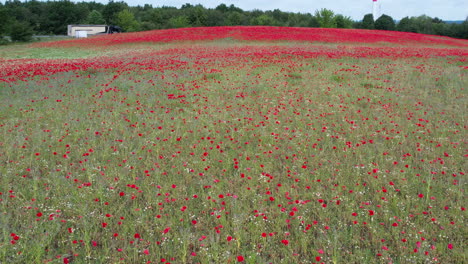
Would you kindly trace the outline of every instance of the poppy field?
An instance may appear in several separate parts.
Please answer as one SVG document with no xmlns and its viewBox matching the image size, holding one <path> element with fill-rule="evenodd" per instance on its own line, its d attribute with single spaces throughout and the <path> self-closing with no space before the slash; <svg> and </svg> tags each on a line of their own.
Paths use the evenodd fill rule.
<svg viewBox="0 0 468 264">
<path fill-rule="evenodd" d="M 463 263 L 467 261 L 466 247 L 467 241 L 465 192 L 468 163 L 467 133 L 468 41 L 435 36 L 387 31 L 261 27 L 217 27 L 149 31 L 3 47 L 0 51 L 0 262 L 11 263 Z"/>
</svg>

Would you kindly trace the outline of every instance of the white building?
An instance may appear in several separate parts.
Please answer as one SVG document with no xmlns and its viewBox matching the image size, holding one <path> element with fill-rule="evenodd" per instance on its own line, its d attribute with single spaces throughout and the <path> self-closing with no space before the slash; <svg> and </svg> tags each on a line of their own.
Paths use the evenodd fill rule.
<svg viewBox="0 0 468 264">
<path fill-rule="evenodd" d="M 82 37 L 86 37 L 91 35 L 102 34 L 107 33 L 108 27 L 107 25 L 86 25 L 79 24 L 75 25 L 68 25 L 68 29 L 67 34 L 68 36 L 80 38 Z"/>
</svg>

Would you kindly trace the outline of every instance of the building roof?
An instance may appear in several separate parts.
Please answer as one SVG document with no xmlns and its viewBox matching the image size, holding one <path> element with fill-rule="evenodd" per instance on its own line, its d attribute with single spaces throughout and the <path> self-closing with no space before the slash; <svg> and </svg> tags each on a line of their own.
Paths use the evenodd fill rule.
<svg viewBox="0 0 468 264">
<path fill-rule="evenodd" d="M 103 27 L 108 25 L 103 25 L 87 24 L 72 24 L 68 26 L 79 27 Z"/>
</svg>

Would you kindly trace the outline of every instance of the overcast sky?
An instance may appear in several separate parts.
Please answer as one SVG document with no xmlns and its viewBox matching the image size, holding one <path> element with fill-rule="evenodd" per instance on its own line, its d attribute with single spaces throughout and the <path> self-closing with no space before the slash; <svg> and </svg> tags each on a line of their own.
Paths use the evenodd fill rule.
<svg viewBox="0 0 468 264">
<path fill-rule="evenodd" d="M 331 10 L 336 13 L 351 17 L 355 20 L 361 20 L 365 14 L 372 13 L 372 0 L 272 0 L 226 0 L 222 1 L 206 0 L 127 0 L 123 0 L 131 6 L 150 4 L 154 7 L 167 6 L 179 7 L 185 3 L 189 3 L 193 5 L 200 4 L 208 8 L 213 8 L 222 3 L 228 5 L 232 4 L 246 11 L 249 11 L 254 9 L 269 10 L 279 9 L 283 11 L 307 13 L 314 13 L 317 9 L 326 8 Z M 428 0 L 424 1 L 420 0 L 378 0 L 381 6 L 381 13 L 389 15 L 395 19 L 398 20 L 406 16 L 418 16 L 424 14 L 433 17 L 437 17 L 446 20 L 464 20 L 468 15 L 468 0 Z M 107 0 L 94 0 L 97 2 L 107 3 Z"/>
</svg>

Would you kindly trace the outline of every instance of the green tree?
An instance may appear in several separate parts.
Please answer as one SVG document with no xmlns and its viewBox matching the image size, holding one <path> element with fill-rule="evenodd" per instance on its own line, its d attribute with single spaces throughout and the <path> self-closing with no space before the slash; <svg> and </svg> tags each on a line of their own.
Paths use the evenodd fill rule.
<svg viewBox="0 0 468 264">
<path fill-rule="evenodd" d="M 303 18 L 300 13 L 289 13 L 287 22 L 285 26 L 292 27 L 300 27 L 302 22 L 303 22 Z"/>
<path fill-rule="evenodd" d="M 375 29 L 382 30 L 395 30 L 395 23 L 392 17 L 389 16 L 384 14 L 375 21 Z"/>
<path fill-rule="evenodd" d="M 441 24 L 445 22 L 441 19 L 437 17 L 436 17 L 432 19 L 432 23 L 439 24 Z"/>
<path fill-rule="evenodd" d="M 10 34 L 9 34 L 12 41 L 17 42 L 28 42 L 32 40 L 32 37 L 34 33 L 31 26 L 26 22 L 15 21 L 11 26 L 10 30 Z"/>
<path fill-rule="evenodd" d="M 6 34 L 7 30 L 7 25 L 9 24 L 10 16 L 8 11 L 0 2 L 0 17 L 2 17 L 2 19 L 0 19 L 0 37 Z"/>
<path fill-rule="evenodd" d="M 350 17 L 346 17 L 340 14 L 337 14 L 334 18 L 336 25 L 337 28 L 352 28 L 353 22 L 353 21 Z"/>
<path fill-rule="evenodd" d="M 315 16 L 313 16 L 309 13 L 305 14 L 297 13 L 289 13 L 288 16 L 288 20 L 286 24 L 286 26 L 295 27 L 318 27 L 320 26 Z"/>
<path fill-rule="evenodd" d="M 7 9 L 0 3 L 0 17 L 2 17 L 2 19 L 0 19 L 0 45 L 8 43 L 8 40 L 3 37 L 6 35 L 7 35 L 8 28 L 11 18 Z"/>
<path fill-rule="evenodd" d="M 280 10 L 279 9 L 275 9 L 271 14 L 272 18 L 278 23 L 278 25 L 282 26 L 286 26 L 288 22 L 289 16 L 287 12 L 283 12 Z"/>
<path fill-rule="evenodd" d="M 426 15 L 422 15 L 415 18 L 411 18 L 414 19 L 415 26 L 417 27 L 417 32 L 419 33 L 428 34 L 432 34 L 434 33 L 433 26 L 433 19 L 430 17 Z"/>
<path fill-rule="evenodd" d="M 188 21 L 190 25 L 195 27 L 206 26 L 207 17 L 207 13 L 205 8 L 201 5 L 195 5 L 197 6 L 193 6 L 186 8 L 185 12 L 184 12 L 188 19 Z"/>
<path fill-rule="evenodd" d="M 318 10 L 315 12 L 315 16 L 317 19 L 320 26 L 320 27 L 325 28 L 336 28 L 336 22 L 334 19 L 334 12 L 330 10 L 324 8 L 320 10 Z"/>
<path fill-rule="evenodd" d="M 160 8 L 157 9 L 160 10 L 161 27 L 157 27 L 160 28 L 172 28 L 174 27 L 173 23 L 174 23 L 176 18 L 180 16 L 183 16 L 183 14 L 180 10 L 175 7 L 170 7 L 164 6 Z M 184 26 L 182 27 L 187 27 L 188 25 Z"/>
<path fill-rule="evenodd" d="M 451 24 L 451 33 L 453 37 L 459 38 L 468 39 L 468 16 L 463 23 L 459 24 Z"/>
<path fill-rule="evenodd" d="M 225 13 L 229 11 L 229 9 L 226 4 L 223 3 L 219 5 L 215 8 L 216 10 L 222 12 L 220 13 Z"/>
<path fill-rule="evenodd" d="M 236 7 L 236 6 L 232 4 L 228 7 L 228 11 L 231 12 L 235 12 L 244 13 L 244 11 L 240 8 Z"/>
<path fill-rule="evenodd" d="M 137 31 L 141 28 L 137 20 L 135 19 L 134 14 L 127 9 L 125 9 L 116 14 L 115 19 L 115 25 L 119 26 L 126 32 L 132 32 Z"/>
<path fill-rule="evenodd" d="M 103 11 L 105 7 L 105 4 L 100 3 L 92 1 L 93 2 L 78 2 L 78 4 L 80 4 L 84 5 L 89 12 L 93 11 L 91 10 L 96 10 L 100 12 L 102 14 Z"/>
<path fill-rule="evenodd" d="M 82 6 L 78 6 L 72 2 L 68 0 L 64 0 L 60 1 L 50 1 L 45 3 L 45 11 L 46 15 L 44 20 L 42 20 L 41 25 L 41 29 L 45 32 L 55 34 L 66 34 L 67 30 L 67 25 L 72 24 L 77 24 L 81 22 L 85 18 L 87 14 L 87 10 Z"/>
<path fill-rule="evenodd" d="M 183 4 L 181 7 L 181 9 L 189 9 L 195 7 L 189 3 L 185 3 L 187 4 Z"/>
<path fill-rule="evenodd" d="M 448 26 L 446 23 L 442 22 L 443 23 L 433 23 L 433 30 L 434 34 L 439 35 L 446 35 L 446 33 Z"/>
<path fill-rule="evenodd" d="M 42 20 L 47 14 L 45 11 L 45 5 L 40 1 L 34 0 L 30 0 L 26 2 L 24 2 L 24 7 L 28 9 L 29 11 L 29 16 L 27 20 L 32 27 L 34 31 L 39 32 L 41 31 Z"/>
<path fill-rule="evenodd" d="M 413 20 L 408 17 L 403 17 L 399 22 L 396 28 L 398 31 L 409 32 L 417 32 L 417 28 Z"/>
<path fill-rule="evenodd" d="M 231 26 L 238 25 L 243 25 L 243 23 L 244 15 L 236 11 L 232 12 L 229 12 L 227 17 L 226 24 L 227 25 Z"/>
<path fill-rule="evenodd" d="M 319 21 L 317 17 L 310 14 L 307 14 L 308 20 L 307 27 L 320 27 L 320 25 Z"/>
<path fill-rule="evenodd" d="M 163 10 L 160 8 L 155 8 L 151 10 L 145 15 L 147 16 L 144 20 L 144 22 L 146 22 L 150 23 L 154 25 L 156 29 L 160 29 L 164 28 L 165 23 L 164 14 Z"/>
<path fill-rule="evenodd" d="M 29 19 L 31 16 L 31 11 L 19 0 L 9 0 L 5 1 L 5 6 L 9 12 L 12 17 L 18 21 L 28 21 L 29 23 Z"/>
<path fill-rule="evenodd" d="M 254 9 L 254 10 L 246 12 L 247 20 L 249 25 L 252 25 L 256 18 L 264 14 L 264 11 L 263 11 L 259 9 Z"/>
<path fill-rule="evenodd" d="M 182 16 L 184 15 L 180 16 L 174 17 L 169 20 L 169 26 L 172 28 L 181 28 L 190 27 L 189 20 L 187 16 Z"/>
<path fill-rule="evenodd" d="M 275 23 L 274 19 L 266 14 L 263 14 L 259 16 L 252 19 L 251 24 L 254 25 L 259 25 L 266 26 L 270 25 L 270 26 L 275 24 Z"/>
<path fill-rule="evenodd" d="M 106 24 L 106 22 L 103 17 L 101 13 L 100 12 L 96 10 L 92 10 L 88 15 L 86 19 L 86 23 L 91 24 Z"/>
<path fill-rule="evenodd" d="M 464 22 L 461 24 L 460 35 L 461 38 L 468 39 L 468 16 L 467 16 Z"/>
<path fill-rule="evenodd" d="M 226 25 L 226 16 L 222 12 L 215 9 L 211 9 L 207 10 L 206 26 L 212 27 L 213 26 L 222 26 Z"/>
<path fill-rule="evenodd" d="M 145 21 L 144 21 L 140 23 L 140 29 L 143 31 L 147 31 L 151 30 L 158 29 L 157 25 L 151 22 Z"/>
<path fill-rule="evenodd" d="M 375 29 L 375 23 L 374 19 L 373 14 L 366 14 L 363 18 L 361 26 L 364 29 Z"/>
<path fill-rule="evenodd" d="M 129 7 L 123 0 L 111 0 L 106 4 L 94 2 L 76 2 L 72 0 L 49 0 L 45 1 L 37 0 L 6 0 L 4 4 L 0 3 L 0 38 L 9 34 L 15 21 L 26 23 L 14 26 L 18 28 L 21 26 L 29 28 L 38 34 L 65 34 L 67 25 L 80 23 L 120 25 L 127 31 L 159 29 L 178 27 L 204 26 L 245 25 L 253 24 L 258 25 L 265 25 L 303 27 L 325 27 L 379 29 L 393 30 L 442 35 L 459 38 L 467 38 L 468 21 L 459 24 L 447 23 L 436 17 L 432 18 L 425 15 L 414 17 L 405 17 L 396 25 L 391 17 L 384 15 L 375 22 L 372 14 L 366 14 L 361 21 L 353 21 L 348 17 L 338 14 L 334 14 L 332 10 L 323 9 L 316 11 L 314 15 L 307 13 L 296 13 L 284 12 L 278 9 L 271 11 L 254 10 L 250 11 L 245 11 L 233 5 L 219 4 L 216 8 L 208 9 L 200 5 L 185 4 L 180 8 L 165 6 L 155 8 L 149 4 Z"/>
<path fill-rule="evenodd" d="M 103 17 L 106 22 L 111 25 L 117 25 L 117 14 L 122 11 L 128 9 L 128 5 L 124 2 L 115 2 L 111 0 L 108 3 L 104 8 L 102 12 Z"/>
</svg>

